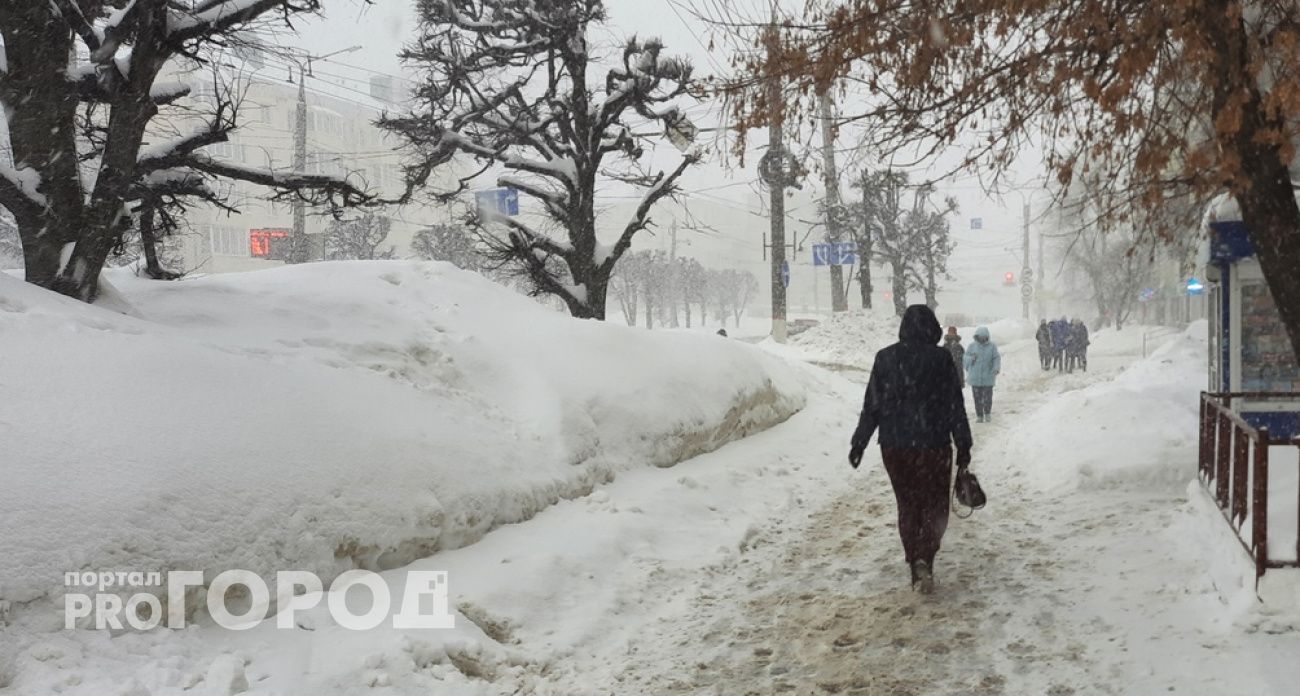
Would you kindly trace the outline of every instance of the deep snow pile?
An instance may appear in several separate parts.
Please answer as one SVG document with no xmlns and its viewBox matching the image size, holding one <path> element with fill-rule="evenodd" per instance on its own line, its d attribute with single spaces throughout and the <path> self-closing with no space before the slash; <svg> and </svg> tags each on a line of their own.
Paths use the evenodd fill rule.
<svg viewBox="0 0 1300 696">
<path fill-rule="evenodd" d="M 834 314 L 830 317 L 821 319 L 818 325 L 789 338 L 787 347 L 777 344 L 769 338 L 764 343 L 764 347 L 777 354 L 834 366 L 847 366 L 869 371 L 877 352 L 898 340 L 899 318 L 890 314 L 853 311 Z M 1000 344 L 1033 337 L 1035 327 L 1020 319 L 1001 319 L 988 324 L 993 340 Z M 974 326 L 957 327 L 964 347 L 973 341 Z"/>
<path fill-rule="evenodd" d="M 351 567 L 392 568 L 439 549 L 464 546 L 500 524 L 523 520 L 561 499 L 585 494 L 623 469 L 673 463 L 789 417 L 804 404 L 804 377 L 756 348 L 710 335 L 639 331 L 606 323 L 575 321 L 451 265 L 402 262 L 323 263 L 159 284 L 114 274 L 119 303 L 129 303 L 134 317 L 56 297 L 9 277 L 0 277 L 0 427 L 5 436 L 4 504 L 0 510 L 0 598 L 17 604 L 59 593 L 64 571 L 202 569 L 211 575 L 228 568 L 314 570 L 327 579 Z"/>
<path fill-rule="evenodd" d="M 788 342 L 804 360 L 869 369 L 874 359 L 875 353 L 898 340 L 899 318 L 856 311 L 838 313 L 822 320 L 818 325 L 789 338 Z M 780 351 L 779 347 L 772 346 L 774 350 Z"/>
<path fill-rule="evenodd" d="M 1147 485 L 1178 491 L 1196 474 L 1199 394 L 1203 390 L 1206 359 L 1206 323 L 1199 321 L 1112 379 L 1064 393 L 1030 414 L 1012 430 L 1009 452 L 1014 463 L 1032 482 L 1049 489 L 1070 488 L 1128 488 Z"/>
</svg>

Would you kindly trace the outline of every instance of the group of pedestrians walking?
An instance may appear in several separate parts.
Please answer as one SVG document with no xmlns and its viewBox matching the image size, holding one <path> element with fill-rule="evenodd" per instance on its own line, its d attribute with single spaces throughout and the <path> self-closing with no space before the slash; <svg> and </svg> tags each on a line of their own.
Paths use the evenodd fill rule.
<svg viewBox="0 0 1300 696">
<path fill-rule="evenodd" d="M 1077 367 L 1087 372 L 1087 348 L 1090 343 L 1088 330 L 1083 321 L 1077 318 L 1072 320 L 1062 317 L 1051 321 L 1045 319 L 1041 320 L 1036 335 L 1041 366 L 1044 371 L 1055 369 L 1061 372 L 1072 372 Z"/>
</svg>

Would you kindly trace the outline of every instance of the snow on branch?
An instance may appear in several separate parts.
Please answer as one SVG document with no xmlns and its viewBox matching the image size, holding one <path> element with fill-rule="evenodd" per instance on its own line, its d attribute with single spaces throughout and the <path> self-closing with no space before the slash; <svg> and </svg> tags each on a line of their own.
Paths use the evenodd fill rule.
<svg viewBox="0 0 1300 696">
<path fill-rule="evenodd" d="M 168 36 L 175 42 L 184 42 L 223 33 L 241 24 L 248 24 L 271 10 L 282 9 L 286 17 L 297 13 L 314 12 L 320 9 L 320 0 L 208 0 L 190 8 L 177 4 L 169 4 L 167 27 Z"/>
<path fill-rule="evenodd" d="M 381 125 L 404 140 L 416 154 L 407 164 L 405 201 L 460 154 L 474 158 L 487 171 L 505 169 L 496 181 L 541 204 L 546 218 L 568 238 L 563 245 L 541 236 L 516 218 L 486 221 L 508 228 L 513 242 L 494 247 L 498 259 L 524 270 L 540 291 L 560 296 L 576 316 L 604 318 L 605 295 L 614 264 L 628 247 L 634 234 L 647 226 L 651 207 L 673 191 L 673 185 L 698 156 L 686 156 L 672 172 L 644 173 L 637 164 L 644 153 L 631 129 L 632 121 L 675 118 L 680 112 L 676 100 L 690 97 L 691 65 L 685 60 L 666 56 L 661 41 L 629 39 L 624 45 L 619 65 L 607 70 L 590 56 L 587 33 L 606 18 L 603 1 L 525 2 L 518 0 L 425 0 L 420 3 L 420 34 L 401 57 L 426 75 L 415 93 L 417 106 L 404 116 L 382 118 Z M 616 245 L 605 245 L 597 237 L 595 195 L 602 182 L 612 179 L 646 190 L 637 214 L 624 226 Z M 469 180 L 461 176 L 458 191 L 467 187 Z"/>
<path fill-rule="evenodd" d="M 529 225 L 515 217 L 504 216 L 492 219 L 501 222 L 512 230 L 512 238 L 516 243 L 518 250 L 531 255 L 536 250 L 562 257 L 567 258 L 574 253 L 572 246 L 558 242 L 533 230 Z"/>
<path fill-rule="evenodd" d="M 253 183 L 276 190 L 275 199 L 296 198 L 311 204 L 323 204 L 329 206 L 332 212 L 373 202 L 377 197 L 358 188 L 345 178 L 325 175 L 276 171 L 268 168 L 257 168 L 216 161 L 202 152 L 194 152 L 183 164 L 187 167 L 211 175 Z"/>
<path fill-rule="evenodd" d="M 684 157 L 673 171 L 665 175 L 662 171 L 658 174 L 653 185 L 645 192 L 632 217 L 628 222 L 612 250 L 605 253 L 603 259 L 595 259 L 602 265 L 608 265 L 612 271 L 613 265 L 630 246 L 634 235 L 647 227 L 649 213 L 656 202 L 665 197 L 671 196 L 675 190 L 675 184 L 687 167 L 697 162 L 700 156 L 692 154 Z"/>
<path fill-rule="evenodd" d="M 38 190 L 41 184 L 41 176 L 36 169 L 27 167 L 19 168 L 0 162 L 0 202 L 6 207 L 34 207 L 45 208 L 48 204 L 46 197 Z"/>
</svg>

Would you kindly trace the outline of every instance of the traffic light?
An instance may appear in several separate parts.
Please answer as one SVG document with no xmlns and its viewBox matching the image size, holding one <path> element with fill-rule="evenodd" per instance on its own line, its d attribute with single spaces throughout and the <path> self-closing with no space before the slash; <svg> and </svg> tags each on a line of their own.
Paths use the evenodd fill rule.
<svg viewBox="0 0 1300 696">
<path fill-rule="evenodd" d="M 1010 286 L 1014 284 L 1014 273 L 1009 271 L 1005 273 L 1004 280 L 1004 285 Z"/>
</svg>

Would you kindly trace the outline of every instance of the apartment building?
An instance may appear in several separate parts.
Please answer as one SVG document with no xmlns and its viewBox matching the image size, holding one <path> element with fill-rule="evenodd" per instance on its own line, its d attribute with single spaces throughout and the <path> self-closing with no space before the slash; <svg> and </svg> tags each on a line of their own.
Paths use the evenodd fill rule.
<svg viewBox="0 0 1300 696">
<path fill-rule="evenodd" d="M 383 112 L 399 110 L 401 97 L 410 89 L 397 77 L 379 74 L 344 75 L 348 71 L 322 66 L 303 76 L 298 68 L 250 60 L 236 80 L 195 73 L 187 80 L 193 91 L 188 99 L 198 102 L 214 99 L 214 92 L 236 86 L 239 126 L 228 142 L 204 148 L 215 158 L 243 165 L 292 172 L 300 86 L 307 105 L 305 171 L 346 177 L 388 197 L 402 192 L 401 155 L 395 149 L 399 143 L 374 124 Z M 282 264 L 280 239 L 286 238 L 293 225 L 292 204 L 267 201 L 268 190 L 245 182 L 220 182 L 221 192 L 238 212 L 233 214 L 212 206 L 197 207 L 187 215 L 187 228 L 167 242 L 187 272 L 214 273 L 248 270 Z M 411 239 L 419 227 L 449 219 L 446 210 L 411 206 L 384 211 L 393 221 L 386 245 L 394 246 L 398 257 L 408 256 Z M 324 211 L 307 208 L 306 231 L 313 243 L 312 259 L 322 258 L 324 231 L 332 219 Z"/>
</svg>

